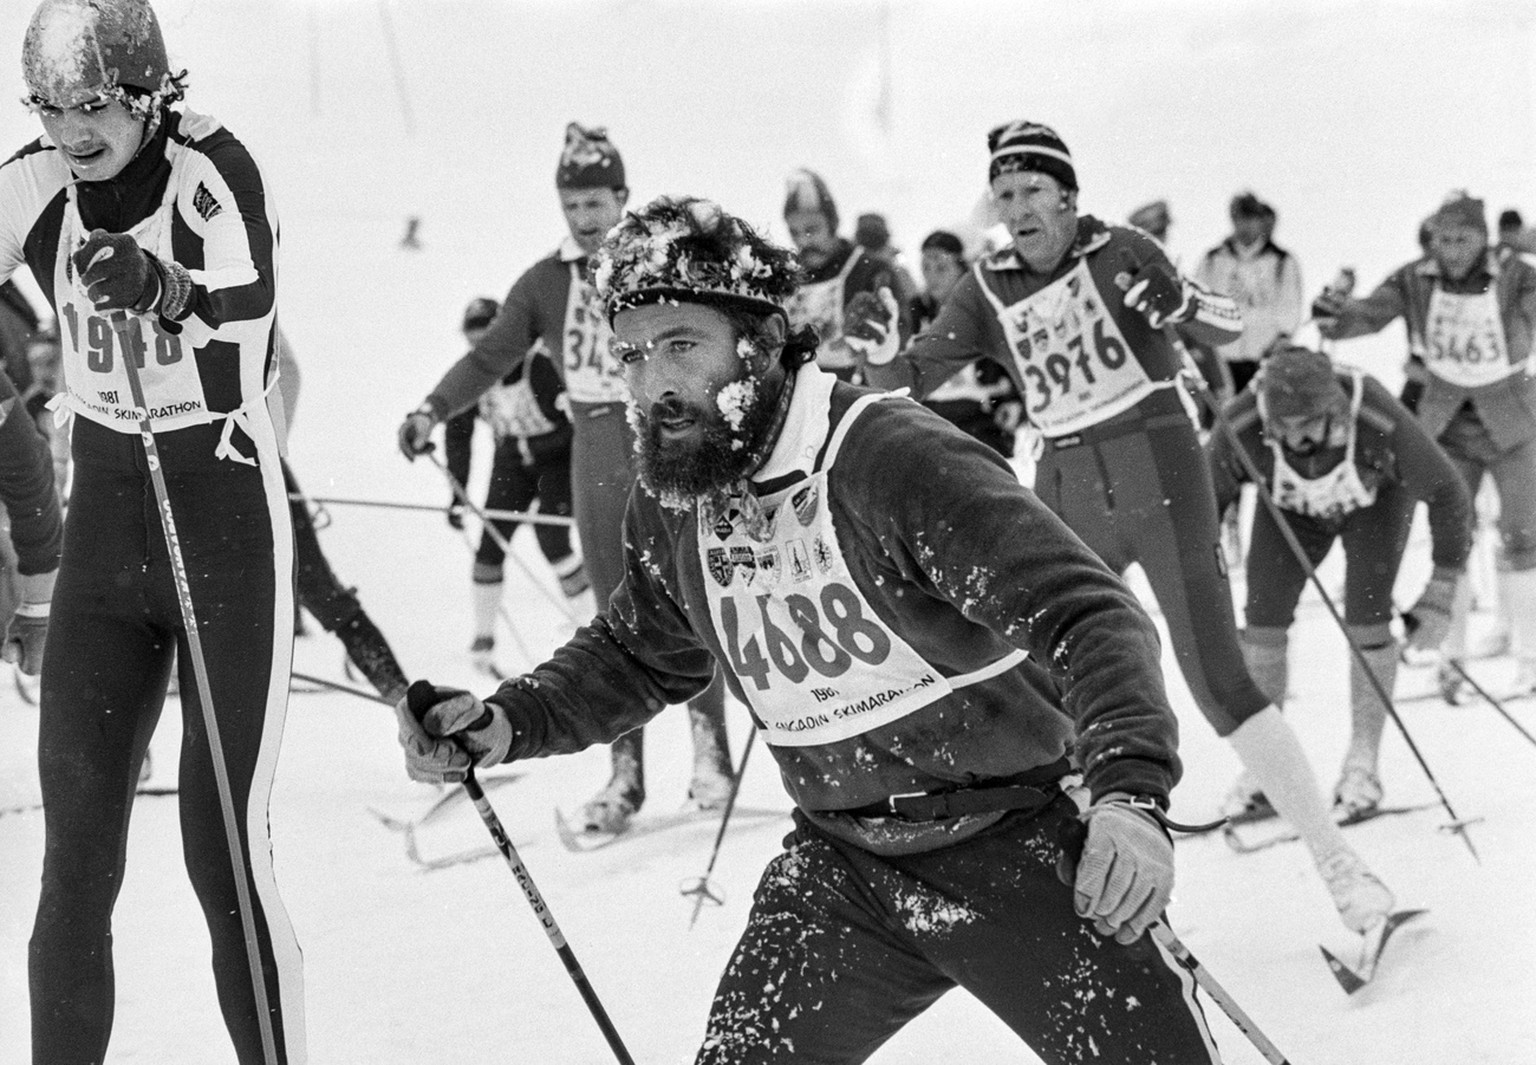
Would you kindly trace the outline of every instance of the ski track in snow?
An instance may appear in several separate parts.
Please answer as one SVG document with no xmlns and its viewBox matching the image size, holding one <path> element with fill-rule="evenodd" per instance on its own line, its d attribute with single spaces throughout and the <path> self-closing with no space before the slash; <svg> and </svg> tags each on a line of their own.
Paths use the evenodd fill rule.
<svg viewBox="0 0 1536 1065">
<path fill-rule="evenodd" d="M 615 4 L 599 24 L 560 8 L 394 3 L 415 112 L 434 133 L 407 135 L 371 13 L 356 5 L 165 0 L 158 5 L 173 59 L 192 68 L 190 106 L 226 121 L 266 166 L 283 221 L 283 317 L 306 381 L 292 440 L 295 473 L 310 493 L 445 504 L 449 491 L 429 463 L 405 464 L 394 450 L 394 427 L 461 350 L 457 316 L 470 296 L 501 293 L 564 233 L 549 180 L 566 120 L 607 123 L 626 157 L 638 204 L 663 191 L 708 194 L 776 233 L 783 174 L 798 164 L 823 169 L 845 214 L 884 207 L 909 253 L 929 227 L 963 219 L 981 186 L 983 130 L 1023 109 L 1056 124 L 1078 155 L 1085 209 L 1113 218 L 1157 194 L 1171 198 L 1184 263 L 1223 236 L 1226 197 L 1249 183 L 1281 207 L 1280 242 L 1298 251 L 1311 284 L 1347 260 L 1369 285 L 1408 256 L 1417 220 L 1453 185 L 1536 209 L 1526 107 L 1468 122 L 1463 108 L 1529 97 L 1530 13 L 1478 20 L 1404 3 L 1282 19 L 1257 5 L 1156 5 L 1145 22 L 1128 9 L 1053 9 L 1062 41 L 1093 39 L 1096 92 L 1083 92 L 1080 51 L 1055 45 L 1029 64 L 961 63 L 978 34 L 924 4 L 897 8 L 893 23 L 899 67 L 893 140 L 874 140 L 852 101 L 824 96 L 849 40 L 873 40 L 864 6 L 817 8 L 819 33 L 785 32 L 781 3 L 718 9 Z M 1433 810 L 1352 828 L 1348 837 L 1408 906 L 1431 910 L 1393 938 L 1374 985 L 1347 999 L 1320 961 L 1319 942 L 1352 964 L 1355 952 L 1300 844 L 1239 858 L 1215 836 L 1180 844 L 1172 927 L 1297 1065 L 1515 1065 L 1536 1060 L 1535 972 L 1536 752 L 1486 707 L 1421 701 L 1399 708 L 1459 815 L 1473 818 L 1479 866 Z M 423 858 L 485 852 L 478 860 L 430 871 L 406 857 L 403 837 L 369 812 L 420 817 L 440 795 L 405 778 L 389 710 L 342 693 L 293 696 L 271 808 L 277 879 L 305 953 L 310 1061 L 599 1063 L 612 1057 L 477 816 L 460 802 L 418 828 Z M 551 808 L 575 809 L 607 780 L 607 752 L 519 765 L 520 780 L 487 790 L 532 876 L 637 1061 L 689 1062 L 762 869 L 778 851 L 779 831 L 731 832 L 712 878 L 727 896 L 690 930 L 679 883 L 704 871 L 712 831 L 668 831 L 587 855 L 568 854 L 554 837 Z M 182 867 L 174 798 L 138 801 L 114 929 L 118 1008 L 108 1063 L 219 1065 L 234 1061 L 213 996 L 206 931 Z M 415 676 L 487 690 L 468 668 L 470 552 L 440 516 L 334 506 L 320 541 Z M 43 847 L 43 815 L 0 816 L 0 1063 L 28 1060 L 26 956 Z M 1287 711 L 1328 788 L 1348 735 L 1347 661 L 1340 636 L 1309 592 L 1293 634 L 1293 696 Z M 877 1065 L 1037 1060 L 986 1011 L 960 991 L 947 996 L 870 1059 Z M 1197 713 L 1170 659 L 1164 662 L 1181 723 L 1186 777 L 1175 795 L 1175 817 L 1204 820 L 1237 773 L 1236 758 Z M 0 808 L 36 800 L 36 711 L 0 690 Z M 671 710 L 650 727 L 648 801 L 659 812 L 682 804 L 690 771 L 687 717 Z M 506 604 L 535 656 L 553 648 L 572 626 L 511 567 Z M 748 111 L 719 40 L 748 41 L 784 80 L 750 90 L 780 110 Z M 1389 725 L 1382 773 L 1392 804 L 1435 798 L 1401 739 Z M 1402 337 L 1392 331 L 1341 352 L 1396 387 Z M 341 680 L 340 645 L 320 631 L 297 642 L 296 669 Z M 1425 73 L 1454 52 L 1478 69 L 1476 98 L 1439 92 Z M 750 765 L 740 802 L 788 808 L 766 755 Z M 153 745 L 157 784 L 172 780 L 179 727 L 172 702 Z M 1208 999 L 1205 1010 L 1230 1064 L 1262 1059 Z M 1429 570 L 1423 531 L 1415 537 L 1397 596 L 1411 602 Z M 3 155 L 37 135 L 35 118 L 0 107 Z M 988 40 L 1029 39 L 1040 24 L 993 8 Z M 0 8 L 0 40 L 18 48 L 30 2 Z M 1040 990 L 1070 1007 L 1092 990 L 1069 973 Z M 966 915 L 916 900 L 909 919 L 934 927 Z M 1472 666 L 1494 692 L 1513 675 L 1508 659 Z M 422 215 L 422 252 L 396 249 L 409 214 Z M 526 530 L 516 548 L 534 574 L 547 572 Z M 489 446 L 477 440 L 474 496 L 481 499 Z M 914 157 L 934 165 L 933 178 L 900 174 Z M 1429 677 L 1406 668 L 1400 691 L 1423 690 Z M 739 753 L 746 714 L 731 708 L 732 743 Z M 1536 729 L 1536 705 L 1510 705 L 1527 729 Z M 528 667 L 504 636 L 501 667 Z M 5 61 L 7 97 L 23 92 L 13 61 Z M 505 107 L 486 95 L 494 83 L 518 101 Z M 1342 568 L 1332 559 L 1323 579 L 1338 588 Z"/>
</svg>

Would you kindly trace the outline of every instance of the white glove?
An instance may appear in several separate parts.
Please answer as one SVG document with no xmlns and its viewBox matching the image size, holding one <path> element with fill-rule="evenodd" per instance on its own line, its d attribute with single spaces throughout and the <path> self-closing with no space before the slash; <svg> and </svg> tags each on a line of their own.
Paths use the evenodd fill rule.
<svg viewBox="0 0 1536 1065">
<path fill-rule="evenodd" d="M 889 287 L 881 287 L 877 294 L 862 292 L 855 295 L 844 310 L 843 339 L 848 348 L 863 358 L 867 364 L 879 366 L 891 363 L 900 348 L 899 317 L 899 305 Z"/>
<path fill-rule="evenodd" d="M 541 436 L 553 431 L 557 426 L 546 417 L 538 402 L 531 384 L 525 377 L 512 384 L 495 387 L 483 395 L 479 404 L 480 414 L 490 425 L 497 439 L 508 437 L 523 439 Z"/>
<path fill-rule="evenodd" d="M 1171 897 L 1174 882 L 1173 843 L 1164 829 L 1152 816 L 1130 805 L 1120 793 L 1108 794 L 1088 808 L 1080 817 L 1087 824 L 1087 836 L 1077 866 L 1074 884 L 1074 902 L 1077 915 L 1093 920 L 1095 931 L 1124 945 L 1135 941 L 1163 912 Z"/>
<path fill-rule="evenodd" d="M 427 687 L 425 710 L 413 708 L 410 694 L 397 704 L 398 737 L 405 754 L 407 772 L 411 779 L 426 783 L 456 783 L 464 780 L 471 766 L 486 767 L 504 762 L 511 745 L 512 729 L 504 710 L 495 704 L 486 704 L 467 691 Z M 411 687 L 414 693 L 423 682 L 418 681 Z"/>
</svg>

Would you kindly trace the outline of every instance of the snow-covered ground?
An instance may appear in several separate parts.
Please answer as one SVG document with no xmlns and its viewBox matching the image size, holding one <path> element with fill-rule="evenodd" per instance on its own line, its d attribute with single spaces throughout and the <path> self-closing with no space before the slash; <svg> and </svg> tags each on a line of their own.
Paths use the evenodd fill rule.
<svg viewBox="0 0 1536 1065">
<path fill-rule="evenodd" d="M 1280 208 L 1279 239 L 1300 254 L 1310 289 L 1347 261 L 1369 285 L 1410 253 L 1416 223 L 1454 185 L 1536 214 L 1531 10 L 1520 4 L 890 4 L 891 121 L 877 118 L 880 8 L 872 4 L 698 3 L 514 4 L 472 0 L 302 3 L 165 0 L 158 4 L 174 56 L 193 71 L 191 106 L 220 116 L 262 156 L 284 217 L 283 318 L 306 374 L 292 458 L 312 494 L 441 503 L 448 493 L 430 465 L 407 466 L 393 450 L 394 427 L 460 350 L 456 329 L 463 302 L 504 288 L 563 232 L 550 185 L 565 121 L 607 123 L 626 158 L 638 201 L 667 190 L 708 193 L 775 232 L 784 173 L 805 164 L 825 173 L 848 221 L 861 210 L 887 210 L 900 245 L 968 216 L 982 185 L 985 128 L 1021 114 L 1055 123 L 1077 155 L 1085 209 L 1113 218 L 1158 195 L 1173 201 L 1173 245 L 1188 261 L 1223 235 L 1226 198 L 1249 184 Z M 1479 865 L 1432 810 L 1350 830 L 1357 845 L 1408 904 L 1432 911 L 1393 940 L 1376 987 L 1346 999 L 1324 968 L 1316 946 L 1351 947 L 1298 844 L 1239 858 L 1215 838 L 1182 842 L 1173 927 L 1297 1065 L 1536 1062 L 1533 883 L 1536 872 L 1536 751 L 1485 706 L 1404 701 L 1401 713 L 1458 813 L 1473 818 Z M 312 1062 L 602 1062 L 611 1056 L 478 818 L 458 799 L 417 829 L 419 858 L 469 853 L 476 859 L 429 871 L 407 857 L 404 836 L 375 817 L 420 818 L 438 795 L 404 779 L 389 710 L 346 694 L 295 694 L 272 805 L 277 874 L 305 953 Z M 715 828 L 707 822 L 576 856 L 558 845 L 551 810 L 575 807 L 606 780 L 606 751 L 512 767 L 487 781 L 493 803 L 637 1061 L 689 1061 L 757 877 L 789 822 L 761 819 L 732 827 L 713 878 L 728 896 L 691 930 L 678 882 L 703 872 Z M 207 935 L 181 868 L 173 799 L 139 800 L 115 927 L 118 1004 L 110 1061 L 199 1065 L 232 1061 L 209 979 Z M 437 514 L 334 506 L 321 541 L 415 675 L 467 684 L 469 550 Z M 27 1061 L 26 955 L 40 862 L 43 818 L 37 811 L 0 815 L 0 1063 Z M 1345 650 L 1325 612 L 1309 597 L 1296 626 L 1291 717 L 1329 786 L 1349 729 Z M 959 993 L 947 997 L 874 1057 L 877 1063 L 1034 1061 L 987 1012 Z M 1215 804 L 1237 768 L 1170 668 L 1187 769 L 1174 812 L 1199 819 Z M 0 691 L 0 809 L 35 799 L 35 709 Z M 683 714 L 669 712 L 651 727 L 650 810 L 675 810 L 684 795 L 689 747 Z M 507 605 L 535 655 L 553 647 L 569 628 L 527 579 L 512 579 Z M 1399 736 L 1389 732 L 1383 755 L 1390 802 L 1436 798 Z M 321 633 L 298 642 L 298 669 L 340 680 L 340 645 Z M 769 760 L 759 751 L 745 781 L 744 803 L 788 809 Z M 1344 351 L 1395 384 L 1399 333 Z M 1212 1005 L 1218 1039 L 1233 1064 L 1262 1060 Z M 0 109 L 0 146 L 20 145 L 37 127 L 21 108 Z M 18 46 L 30 3 L 0 5 L 0 40 Z M 1416 590 L 1428 566 L 1422 539 L 1414 544 L 1399 598 Z M 175 760 L 172 712 L 154 746 L 161 778 Z M 1492 691 L 1511 679 L 1508 659 L 1473 666 Z M 409 215 L 421 216 L 422 251 L 397 248 Z M 1426 691 L 1430 676 L 1405 669 L 1400 694 Z M 0 69 L 0 97 L 21 95 L 19 73 Z M 401 62 L 395 80 L 381 12 L 388 14 Z M 1530 700 L 1508 708 L 1536 731 Z M 736 707 L 731 720 L 738 753 L 746 716 Z M 504 667 L 525 665 L 503 639 Z M 529 538 L 519 554 L 542 574 Z"/>
</svg>

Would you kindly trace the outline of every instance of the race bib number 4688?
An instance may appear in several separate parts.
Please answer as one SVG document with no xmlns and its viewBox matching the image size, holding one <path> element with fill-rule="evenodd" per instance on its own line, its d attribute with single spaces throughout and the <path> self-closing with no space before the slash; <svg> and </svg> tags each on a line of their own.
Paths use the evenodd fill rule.
<svg viewBox="0 0 1536 1065">
<path fill-rule="evenodd" d="M 892 642 L 883 627 L 863 616 L 861 598 L 846 585 L 834 582 L 824 585 L 816 599 L 793 592 L 780 599 L 768 594 L 720 597 L 720 610 L 724 641 L 732 669 L 740 677 L 751 680 L 759 691 L 767 691 L 777 680 L 797 686 L 811 678 L 836 679 L 846 674 L 856 660 L 868 666 L 878 666 L 888 659 Z"/>
<path fill-rule="evenodd" d="M 850 738 L 901 718 L 950 692 L 949 683 L 880 617 L 854 581 L 842 552 L 831 508 L 826 502 L 825 473 L 777 500 L 764 500 L 770 528 L 753 539 L 735 519 L 712 525 L 700 522 L 700 552 L 711 613 L 728 668 L 737 676 L 770 744 L 806 747 Z"/>
</svg>

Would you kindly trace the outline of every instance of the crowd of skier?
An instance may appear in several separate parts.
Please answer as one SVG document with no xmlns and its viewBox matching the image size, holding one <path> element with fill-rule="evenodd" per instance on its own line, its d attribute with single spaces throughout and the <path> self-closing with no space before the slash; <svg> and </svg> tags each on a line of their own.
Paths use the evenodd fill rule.
<svg viewBox="0 0 1536 1065">
<path fill-rule="evenodd" d="M 763 877 L 703 1034 L 699 1062 L 861 1061 L 948 988 L 966 987 L 1047 1061 L 1220 1061 L 1193 983 L 1162 917 L 1175 880 L 1169 794 L 1183 773 L 1155 623 L 1121 578 L 1140 565 L 1195 705 L 1244 766 L 1219 814 L 1241 821 L 1279 816 L 1299 835 L 1343 924 L 1369 939 L 1393 920 L 1396 897 L 1340 830 L 1383 805 L 1378 755 L 1400 659 L 1434 661 L 1447 700 L 1464 695 L 1476 538 L 1493 545 L 1505 648 L 1518 663 L 1513 696 L 1536 694 L 1536 276 L 1522 219 L 1506 210 L 1492 239 L 1483 201 L 1456 190 L 1421 222 L 1420 253 L 1362 296 L 1348 270 L 1308 300 L 1297 258 L 1274 241 L 1278 211 L 1249 191 L 1230 200 L 1231 234 L 1185 273 L 1166 249 L 1170 206 L 1154 201 L 1118 224 L 1081 211 L 1079 175 L 1065 136 L 1035 120 L 1008 121 L 986 132 L 991 229 L 927 233 L 912 264 L 894 248 L 884 215 L 864 213 L 847 240 L 832 189 L 809 168 L 787 174 L 781 247 L 721 205 L 684 195 L 632 206 L 623 154 L 605 129 L 568 123 L 552 183 L 569 235 L 495 298 L 474 297 L 461 320 L 466 345 L 397 428 L 400 452 L 442 466 L 450 526 L 478 518 L 466 586 L 467 651 L 490 691 L 412 687 L 376 623 L 324 560 L 311 508 L 282 452 L 297 405 L 298 362 L 277 328 L 277 214 L 254 159 L 221 123 L 190 109 L 147 0 L 43 0 L 26 31 L 22 73 L 45 134 L 0 164 L 0 484 L 5 508 L 4 655 L 37 714 L 46 843 L 29 962 L 34 1062 L 101 1062 L 112 1021 L 111 925 L 133 795 L 173 675 L 187 729 L 178 782 L 188 870 L 208 918 L 220 1005 L 241 1062 L 303 1062 L 303 970 L 272 872 L 266 813 L 303 607 L 396 710 L 410 777 L 439 784 L 467 781 L 476 767 L 610 745 L 612 780 L 583 807 L 583 832 L 622 834 L 647 800 L 642 726 L 670 705 L 687 704 L 695 753 L 686 799 L 697 810 L 728 810 L 736 780 L 724 723 L 727 694 L 746 707 L 794 802 L 794 831 Z M 1338 625 L 1350 651 L 1350 741 L 1327 790 L 1286 719 L 1289 634 L 1305 586 L 1337 542 L 1346 556 Z M 510 541 L 528 523 L 577 632 L 543 664 L 508 679 L 496 657 Z M 1336 343 L 1401 320 L 1409 336 L 1402 394 L 1336 358 Z M 1432 571 L 1401 609 L 1393 594 L 1419 502 L 1427 505 Z M 495 442 L 483 504 L 469 495 L 477 421 Z M 899 916 L 917 897 L 964 911 L 942 929 Z M 26 266 L 47 304 L 34 308 L 8 279 Z M 1019 996 L 1071 970 L 1075 990 Z M 1477 529 L 1485 480 L 1496 518 Z M 1241 619 L 1228 575 L 1244 571 Z"/>
</svg>

